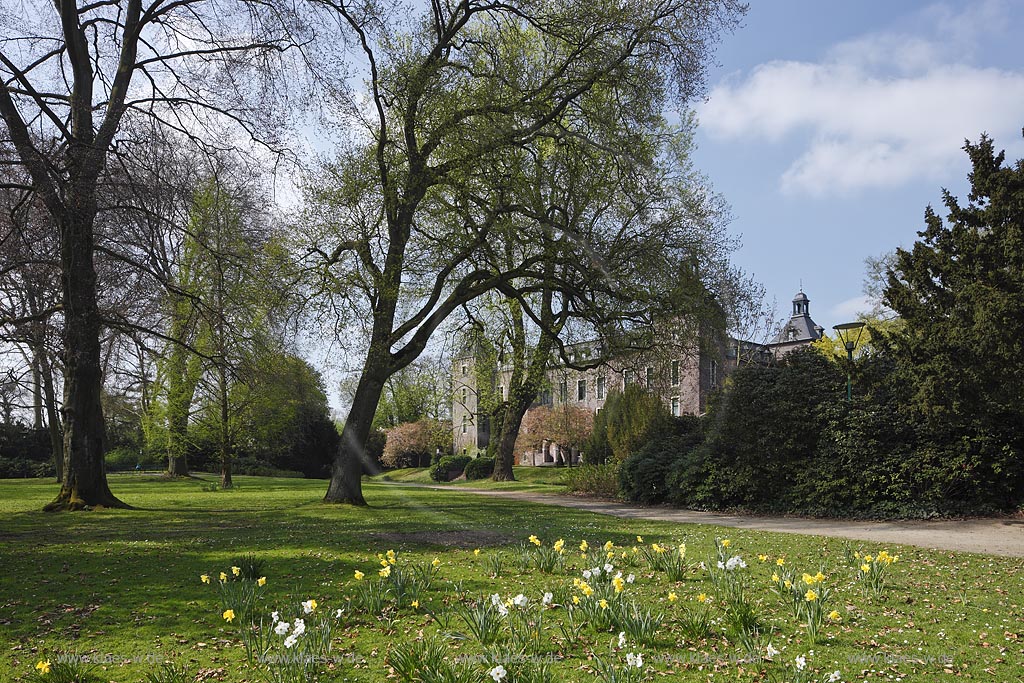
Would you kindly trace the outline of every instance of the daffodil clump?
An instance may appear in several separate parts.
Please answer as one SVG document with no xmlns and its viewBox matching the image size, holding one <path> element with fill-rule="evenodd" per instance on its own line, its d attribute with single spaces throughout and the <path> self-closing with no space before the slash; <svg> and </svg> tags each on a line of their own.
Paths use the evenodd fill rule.
<svg viewBox="0 0 1024 683">
<path fill-rule="evenodd" d="M 851 559 L 848 555 L 848 560 L 856 569 L 855 575 L 859 584 L 871 595 L 878 596 L 882 594 L 885 584 L 887 571 L 892 564 L 896 563 L 899 559 L 897 555 L 891 555 L 884 549 L 873 555 L 854 552 Z"/>
</svg>

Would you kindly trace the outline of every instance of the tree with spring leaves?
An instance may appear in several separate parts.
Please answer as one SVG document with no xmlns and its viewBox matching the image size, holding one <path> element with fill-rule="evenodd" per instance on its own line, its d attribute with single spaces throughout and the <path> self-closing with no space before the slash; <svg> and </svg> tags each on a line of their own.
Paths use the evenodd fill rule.
<svg viewBox="0 0 1024 683">
<path fill-rule="evenodd" d="M 552 273 L 543 250 L 532 250 L 510 266 L 487 258 L 494 245 L 535 244 L 548 225 L 512 220 L 519 209 L 515 192 L 481 182 L 481 174 L 522 163 L 521 150 L 546 136 L 569 135 L 587 137 L 587 119 L 612 116 L 625 131 L 642 126 L 672 100 L 683 103 L 702 89 L 709 50 L 721 30 L 734 26 L 743 6 L 730 0 L 642 0 L 625 4 L 612 0 L 497 3 L 486 0 L 434 1 L 424 15 L 404 19 L 383 13 L 374 3 L 334 5 L 362 50 L 369 72 L 365 91 L 351 92 L 347 114 L 362 129 L 310 190 L 310 255 L 321 259 L 322 289 L 352 317 L 364 321 L 365 356 L 325 501 L 364 504 L 360 479 L 365 445 L 385 380 L 417 358 L 439 326 L 460 306 L 489 291 L 526 280 L 541 281 Z M 562 132 L 557 123 L 565 117 L 581 124 Z"/>
</svg>

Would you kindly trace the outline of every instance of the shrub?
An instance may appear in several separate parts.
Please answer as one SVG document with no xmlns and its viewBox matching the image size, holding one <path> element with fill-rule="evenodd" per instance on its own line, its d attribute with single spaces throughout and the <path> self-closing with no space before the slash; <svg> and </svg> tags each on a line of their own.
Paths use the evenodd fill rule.
<svg viewBox="0 0 1024 683">
<path fill-rule="evenodd" d="M 584 493 L 609 498 L 616 498 L 618 494 L 618 473 L 620 465 L 615 463 L 598 465 L 584 464 L 579 467 L 567 468 L 564 473 L 563 480 L 570 492 Z"/>
<path fill-rule="evenodd" d="M 465 455 L 452 456 L 442 457 L 437 464 L 430 468 L 430 476 L 434 481 L 441 482 L 445 482 L 453 480 L 462 474 L 467 466 L 473 459 Z"/>
<path fill-rule="evenodd" d="M 492 476 L 494 470 L 495 462 L 494 458 L 479 457 L 472 459 L 465 467 L 464 472 L 466 480 L 478 480 L 488 478 Z"/>
<path fill-rule="evenodd" d="M 0 479 L 9 478 L 51 477 L 55 475 L 55 468 L 52 462 L 41 462 L 19 457 L 6 457 L 0 456 Z"/>
<path fill-rule="evenodd" d="M 670 424 L 672 428 L 670 432 L 657 435 L 639 450 L 627 457 L 619 469 L 619 492 L 625 499 L 646 504 L 653 504 L 665 502 L 670 494 L 669 476 L 677 460 L 694 449 L 702 440 L 700 418 L 691 416 L 672 419 Z"/>
</svg>

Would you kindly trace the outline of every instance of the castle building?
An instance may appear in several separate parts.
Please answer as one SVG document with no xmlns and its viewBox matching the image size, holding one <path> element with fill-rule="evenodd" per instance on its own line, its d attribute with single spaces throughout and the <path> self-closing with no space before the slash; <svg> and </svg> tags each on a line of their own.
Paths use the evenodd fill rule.
<svg viewBox="0 0 1024 683">
<path fill-rule="evenodd" d="M 820 338 L 824 330 L 810 318 L 808 296 L 801 290 L 793 299 L 792 316 L 770 343 L 764 344 L 732 339 L 722 346 L 693 345 L 690 349 L 673 346 L 626 358 L 612 358 L 597 367 L 581 370 L 553 364 L 547 371 L 546 387 L 536 399 L 534 406 L 569 406 L 599 412 L 611 391 L 623 391 L 627 385 L 637 383 L 662 398 L 673 416 L 704 414 L 710 396 L 720 388 L 726 376 L 744 362 L 769 363 Z M 454 449 L 456 453 L 475 454 L 487 447 L 490 436 L 486 417 L 479 407 L 487 396 L 506 399 L 511 373 L 511 368 L 500 367 L 489 375 L 478 366 L 479 349 L 465 347 L 452 361 L 452 417 Z M 582 343 L 567 348 L 570 361 L 583 364 L 597 353 L 593 344 Z M 534 453 L 525 463 L 517 453 L 518 464 L 531 464 L 537 459 Z M 551 462 L 553 458 L 545 447 L 542 461 Z"/>
</svg>

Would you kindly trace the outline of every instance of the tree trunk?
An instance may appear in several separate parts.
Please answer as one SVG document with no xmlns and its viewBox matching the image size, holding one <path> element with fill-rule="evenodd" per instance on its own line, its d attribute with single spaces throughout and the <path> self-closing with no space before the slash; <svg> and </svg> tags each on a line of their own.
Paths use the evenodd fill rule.
<svg viewBox="0 0 1024 683">
<path fill-rule="evenodd" d="M 505 405 L 505 411 L 503 416 L 493 477 L 493 481 L 515 481 L 513 466 L 515 461 L 514 447 L 518 436 L 523 418 L 536 395 L 536 390 L 531 390 L 532 384 L 528 382 L 514 389 L 510 388 L 509 399 Z"/>
<path fill-rule="evenodd" d="M 44 507 L 46 511 L 76 510 L 99 506 L 125 508 L 130 507 L 112 495 L 107 482 L 104 458 L 106 436 L 101 401 L 102 378 L 101 373 L 100 317 L 97 306 L 96 275 L 93 259 L 93 220 L 96 214 L 94 201 L 84 201 L 85 206 L 73 206 L 62 218 L 60 226 L 61 247 L 62 295 L 64 319 L 65 384 L 64 389 L 64 464 L 60 491 L 56 499 Z"/>
<path fill-rule="evenodd" d="M 45 405 L 47 426 L 51 447 L 51 453 L 56 467 L 56 478 L 58 483 L 63 481 L 64 450 L 63 445 L 63 429 L 56 401 L 52 368 L 45 347 L 42 342 L 38 342 L 34 351 L 40 370 L 40 375 Z"/>
<path fill-rule="evenodd" d="M 356 505 L 367 505 L 362 493 L 361 482 L 364 469 L 370 462 L 365 448 L 375 413 L 387 378 L 386 359 L 375 358 L 372 345 L 353 399 L 353 403 L 343 428 L 339 450 L 333 462 L 331 479 L 324 501 L 330 503 L 344 503 Z"/>
<path fill-rule="evenodd" d="M 228 386 L 226 370 L 220 366 L 218 374 L 218 385 L 220 408 L 220 449 L 221 471 L 221 489 L 227 489 L 232 487 L 231 439 L 229 419 Z"/>
</svg>

